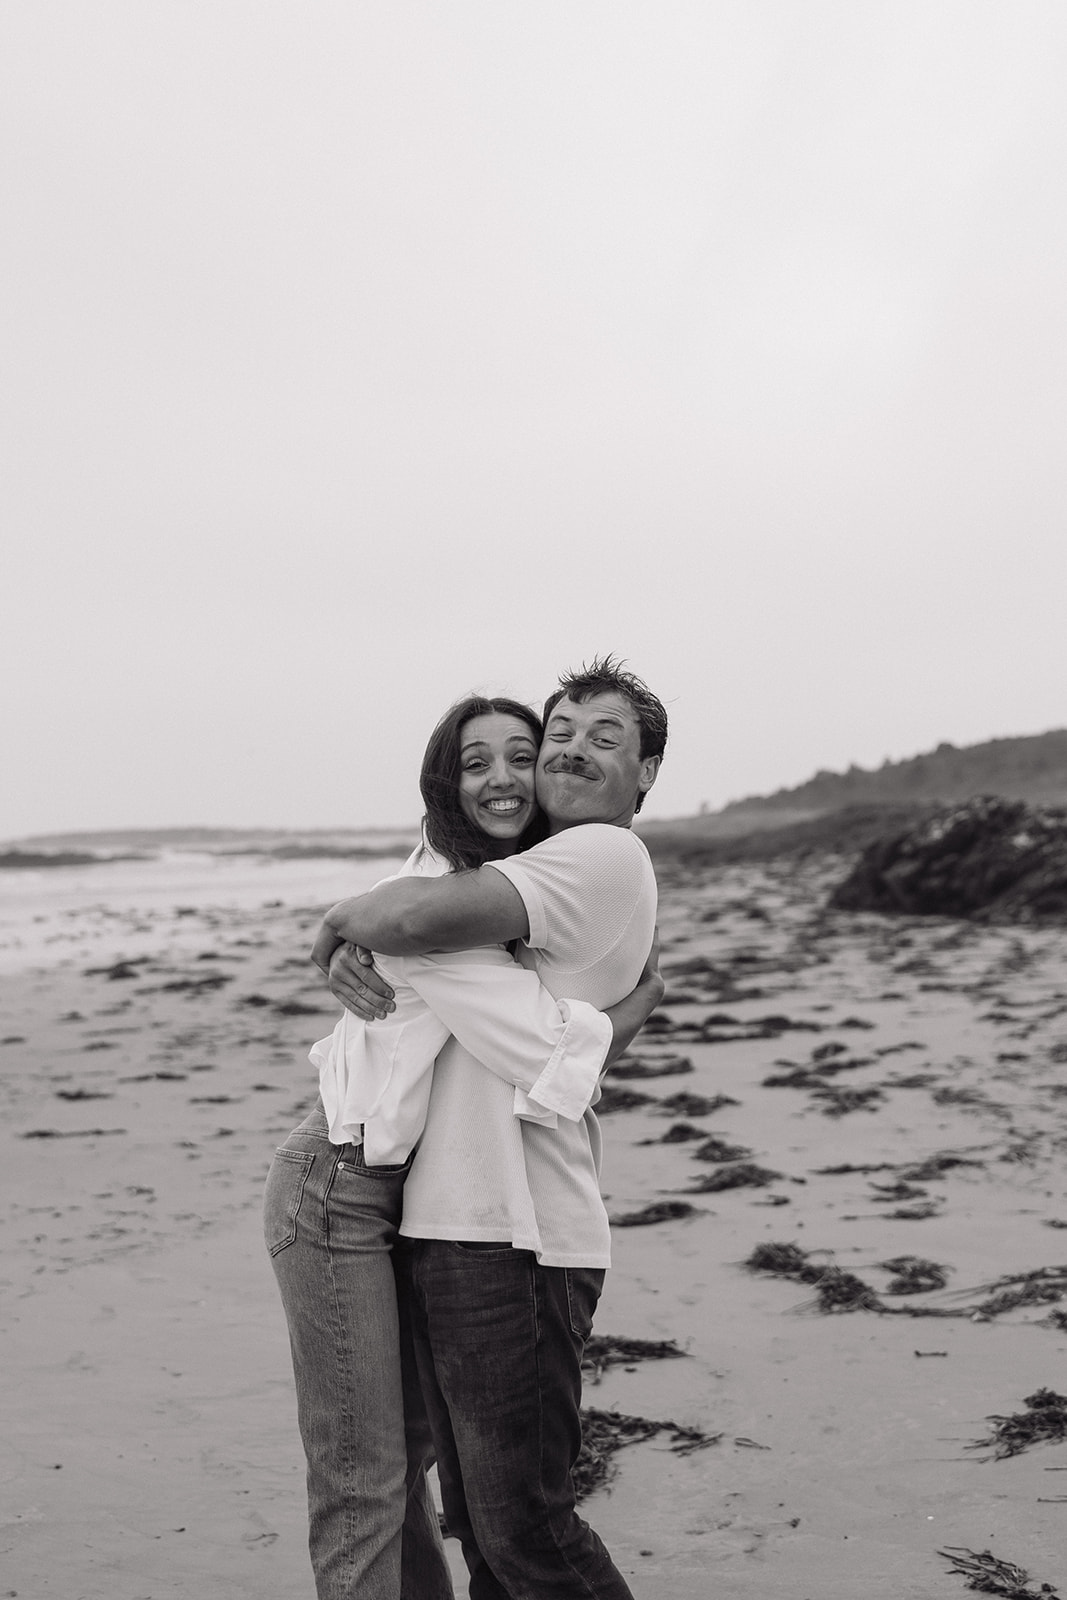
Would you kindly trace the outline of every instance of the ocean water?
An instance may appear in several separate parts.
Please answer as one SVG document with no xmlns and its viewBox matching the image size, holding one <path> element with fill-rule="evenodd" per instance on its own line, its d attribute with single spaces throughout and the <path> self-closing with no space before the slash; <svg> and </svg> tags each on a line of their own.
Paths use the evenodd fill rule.
<svg viewBox="0 0 1067 1600">
<path fill-rule="evenodd" d="M 102 962 L 134 957 L 159 946 L 163 939 L 174 948 L 203 946 L 203 918 L 184 919 L 188 909 L 211 913 L 225 926 L 269 907 L 325 909 L 336 900 L 359 893 L 396 870 L 407 853 L 369 859 L 318 858 L 290 860 L 254 855 L 225 856 L 184 850 L 165 851 L 148 860 L 103 862 L 85 866 L 0 871 L 0 974 L 79 960 L 87 954 Z"/>
</svg>

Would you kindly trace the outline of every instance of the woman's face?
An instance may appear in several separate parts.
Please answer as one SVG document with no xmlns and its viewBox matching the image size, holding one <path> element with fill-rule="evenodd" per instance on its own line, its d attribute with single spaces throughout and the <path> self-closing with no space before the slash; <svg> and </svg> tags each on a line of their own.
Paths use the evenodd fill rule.
<svg viewBox="0 0 1067 1600">
<path fill-rule="evenodd" d="M 532 819 L 535 811 L 534 780 L 538 748 L 532 729 L 518 716 L 494 712 L 470 718 L 460 729 L 459 803 L 463 812 L 479 831 L 495 840 L 514 845 Z"/>
</svg>

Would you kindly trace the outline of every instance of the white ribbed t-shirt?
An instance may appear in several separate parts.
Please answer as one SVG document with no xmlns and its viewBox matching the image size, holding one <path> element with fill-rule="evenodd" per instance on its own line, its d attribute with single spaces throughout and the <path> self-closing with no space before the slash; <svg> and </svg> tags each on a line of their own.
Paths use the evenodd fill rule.
<svg viewBox="0 0 1067 1600">
<path fill-rule="evenodd" d="M 409 1237 L 510 1242 L 514 1247 L 533 1251 L 543 1265 L 605 1267 L 610 1264 L 610 1229 L 599 1186 L 601 1143 L 598 1121 L 591 1110 L 578 1122 L 560 1120 L 555 1128 L 517 1120 L 513 1112 L 513 1091 L 452 1039 L 437 1057 L 424 1132 L 405 1185 L 402 1233 Z M 523 899 L 531 932 L 519 955 L 549 992 L 605 1008 L 624 998 L 636 986 L 653 940 L 657 903 L 655 877 L 646 848 L 630 830 L 605 824 L 584 824 L 565 830 L 528 851 L 479 869 L 504 873 Z"/>
</svg>

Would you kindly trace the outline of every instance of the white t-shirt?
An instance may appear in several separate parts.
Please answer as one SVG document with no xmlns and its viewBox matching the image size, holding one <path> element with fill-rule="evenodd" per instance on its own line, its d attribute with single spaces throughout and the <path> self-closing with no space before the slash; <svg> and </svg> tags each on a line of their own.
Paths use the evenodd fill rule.
<svg viewBox="0 0 1067 1600">
<path fill-rule="evenodd" d="M 375 956 L 375 966 L 393 987 L 395 1010 L 382 1020 L 366 1024 L 345 1010 L 332 1035 L 314 1044 L 309 1057 L 319 1070 L 321 1094 L 333 1143 L 363 1142 L 365 1160 L 369 1166 L 399 1165 L 406 1160 L 421 1135 L 425 1121 L 435 1058 L 452 1035 L 512 1091 L 512 1114 L 554 1127 L 558 1115 L 577 1122 L 594 1095 L 613 1034 L 609 1019 L 588 1002 L 554 998 L 532 972 L 515 962 L 501 945 L 412 957 Z M 414 853 L 398 875 L 440 875 L 448 864 L 428 850 Z"/>
<path fill-rule="evenodd" d="M 514 1116 L 512 1091 L 453 1038 L 441 1051 L 433 1074 L 425 1129 L 405 1185 L 402 1233 L 412 1237 L 506 1242 L 532 1251 L 543 1265 L 605 1267 L 610 1264 L 610 1234 L 599 1184 L 601 1145 L 599 1125 L 591 1110 L 579 1122 L 560 1119 L 555 1127 L 519 1120 Z M 654 936 L 657 901 L 655 878 L 646 848 L 631 830 L 605 824 L 585 824 L 568 829 L 525 852 L 479 869 L 503 872 L 523 899 L 531 933 L 519 956 L 551 994 L 607 1008 L 625 997 L 637 984 Z"/>
</svg>

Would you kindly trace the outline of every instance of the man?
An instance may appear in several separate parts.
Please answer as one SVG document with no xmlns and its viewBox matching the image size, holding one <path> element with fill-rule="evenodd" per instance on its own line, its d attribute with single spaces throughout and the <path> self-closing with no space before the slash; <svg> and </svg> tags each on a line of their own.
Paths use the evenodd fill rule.
<svg viewBox="0 0 1067 1600">
<path fill-rule="evenodd" d="M 424 1136 L 406 1182 L 398 1277 L 405 1330 L 433 1428 L 446 1520 L 463 1543 L 474 1600 L 539 1600 L 543 1596 L 631 1600 L 629 1589 L 594 1532 L 576 1515 L 571 1471 L 580 1445 L 581 1358 L 610 1255 L 608 1220 L 599 1189 L 600 1137 L 595 1115 L 551 1125 L 517 1120 L 509 1087 L 452 1044 L 437 1058 Z M 651 862 L 629 825 L 657 775 L 666 740 L 666 712 L 643 683 L 607 659 L 564 679 L 545 707 L 546 728 L 537 768 L 537 795 L 551 835 L 534 849 L 464 874 L 396 880 L 331 910 L 318 952 L 340 939 L 399 958 L 520 940 L 520 958 L 552 993 L 606 1007 L 623 998 L 637 984 L 654 938 L 656 895 Z M 334 963 L 334 992 L 347 1003 L 368 986 L 358 966 Z"/>
</svg>

